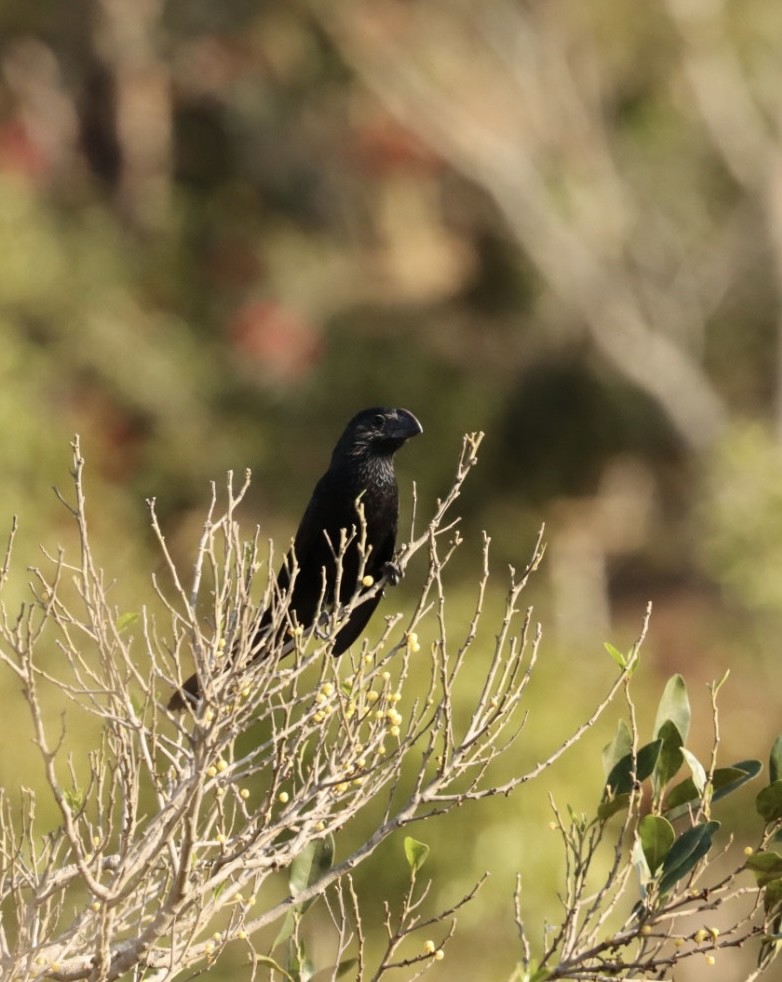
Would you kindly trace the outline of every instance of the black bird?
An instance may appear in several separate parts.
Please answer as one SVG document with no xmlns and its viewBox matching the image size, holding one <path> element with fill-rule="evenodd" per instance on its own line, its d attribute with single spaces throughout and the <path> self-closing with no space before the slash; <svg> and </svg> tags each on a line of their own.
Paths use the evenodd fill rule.
<svg viewBox="0 0 782 982">
<path fill-rule="evenodd" d="M 347 603 L 360 589 L 370 589 L 359 582 L 359 574 L 376 582 L 382 577 L 395 584 L 399 574 L 393 562 L 398 520 L 398 491 L 392 455 L 409 439 L 423 432 L 420 422 L 406 409 L 368 408 L 353 416 L 334 448 L 328 471 L 319 479 L 298 528 L 292 548 L 278 573 L 276 595 L 289 597 L 285 630 L 292 622 L 305 629 L 312 627 L 320 604 Z M 342 654 L 362 633 L 382 597 L 382 589 L 355 607 L 336 635 L 332 652 L 336 656 Z M 200 697 L 200 681 L 194 673 L 172 697 L 168 709 L 180 710 Z M 269 643 L 269 628 L 275 617 L 273 605 L 263 611 L 253 644 Z M 339 597 L 335 597 L 338 567 L 336 559 L 343 530 L 351 539 L 342 558 Z M 362 514 L 366 530 L 364 566 L 362 571 L 360 543 L 362 535 Z M 291 585 L 291 573 L 296 571 Z"/>
</svg>

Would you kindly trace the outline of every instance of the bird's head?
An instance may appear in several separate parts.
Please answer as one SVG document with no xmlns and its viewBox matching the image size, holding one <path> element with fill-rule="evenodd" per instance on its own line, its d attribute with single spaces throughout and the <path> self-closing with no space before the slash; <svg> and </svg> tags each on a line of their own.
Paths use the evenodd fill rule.
<svg viewBox="0 0 782 982">
<path fill-rule="evenodd" d="M 406 409 L 373 407 L 361 411 L 351 419 L 336 446 L 334 452 L 335 458 L 380 456 L 389 457 L 409 439 L 422 433 L 423 429 L 416 417 Z"/>
</svg>

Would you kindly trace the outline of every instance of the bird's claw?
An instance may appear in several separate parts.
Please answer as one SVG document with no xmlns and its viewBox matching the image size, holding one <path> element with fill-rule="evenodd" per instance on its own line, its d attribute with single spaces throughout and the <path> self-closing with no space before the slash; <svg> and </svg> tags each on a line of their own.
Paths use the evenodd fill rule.
<svg viewBox="0 0 782 982">
<path fill-rule="evenodd" d="M 396 586 L 401 580 L 403 576 L 403 572 L 398 563 L 392 560 L 385 563 L 382 569 L 382 575 L 388 582 L 390 586 Z"/>
</svg>

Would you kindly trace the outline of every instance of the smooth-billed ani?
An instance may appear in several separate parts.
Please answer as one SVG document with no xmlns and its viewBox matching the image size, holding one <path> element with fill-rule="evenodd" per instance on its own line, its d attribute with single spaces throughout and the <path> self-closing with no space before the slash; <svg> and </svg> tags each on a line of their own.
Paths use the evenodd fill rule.
<svg viewBox="0 0 782 982">
<path fill-rule="evenodd" d="M 394 453 L 409 439 L 423 432 L 417 417 L 405 409 L 369 408 L 353 416 L 334 448 L 329 468 L 318 482 L 298 527 L 293 546 L 278 573 L 275 595 L 289 598 L 284 628 L 293 622 L 306 629 L 312 627 L 322 598 L 324 604 L 347 603 L 361 588 L 359 573 L 377 582 L 382 576 L 394 583 L 397 576 L 393 562 L 398 520 L 398 492 L 393 459 Z M 335 656 L 344 652 L 362 633 L 382 597 L 382 589 L 355 607 L 336 635 L 332 651 Z M 187 702 L 196 703 L 201 691 L 198 675 L 194 673 L 169 701 L 170 710 L 181 710 Z M 270 627 L 276 615 L 272 604 L 261 615 L 253 644 L 267 645 L 280 639 L 270 636 Z M 336 558 L 343 530 L 350 540 L 342 556 L 339 598 L 335 597 L 338 568 Z M 366 533 L 363 571 L 360 543 L 364 526 Z M 256 657 L 264 655 L 262 646 Z"/>
</svg>

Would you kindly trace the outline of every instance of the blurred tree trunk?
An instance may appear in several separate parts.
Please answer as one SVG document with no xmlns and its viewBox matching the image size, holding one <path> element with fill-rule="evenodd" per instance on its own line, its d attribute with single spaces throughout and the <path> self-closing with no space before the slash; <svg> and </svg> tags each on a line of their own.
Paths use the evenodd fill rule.
<svg viewBox="0 0 782 982">
<path fill-rule="evenodd" d="M 169 73 L 157 50 L 162 14 L 162 0 L 97 0 L 95 31 L 96 49 L 113 81 L 116 136 L 120 154 L 120 165 L 118 195 L 121 208 L 131 222 L 143 229 L 158 228 L 167 222 L 170 202 L 172 125 L 172 110 Z"/>
</svg>

